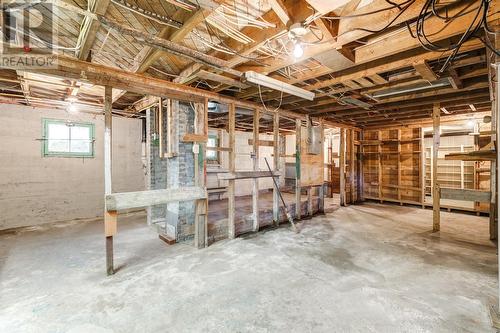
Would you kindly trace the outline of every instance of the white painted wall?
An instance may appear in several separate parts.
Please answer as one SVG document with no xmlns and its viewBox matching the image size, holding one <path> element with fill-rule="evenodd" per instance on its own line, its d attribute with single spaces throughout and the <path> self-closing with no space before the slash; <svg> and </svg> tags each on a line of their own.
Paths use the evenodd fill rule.
<svg viewBox="0 0 500 333">
<path fill-rule="evenodd" d="M 52 110 L 2 104 L 0 108 L 0 230 L 23 226 L 28 226 L 60 221 L 101 216 L 103 212 L 104 179 L 103 174 L 103 143 L 104 121 L 102 116 L 79 113 L 71 114 L 61 110 Z M 141 159 L 141 120 L 113 117 L 113 192 L 144 190 L 144 171 Z M 42 118 L 50 118 L 95 123 L 95 158 L 42 157 Z"/>
</svg>

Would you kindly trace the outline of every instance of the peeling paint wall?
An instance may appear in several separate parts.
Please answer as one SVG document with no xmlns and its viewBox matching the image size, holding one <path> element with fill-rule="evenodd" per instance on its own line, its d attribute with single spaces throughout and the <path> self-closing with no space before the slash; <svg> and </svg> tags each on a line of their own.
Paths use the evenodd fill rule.
<svg viewBox="0 0 500 333">
<path fill-rule="evenodd" d="M 3 126 L 0 135 L 0 230 L 24 226 L 29 226 L 61 221 L 90 218 L 102 216 L 104 208 L 104 182 L 103 149 L 104 120 L 102 116 L 79 113 L 71 114 L 61 110 L 44 109 L 2 104 L 0 108 L 0 122 Z M 141 120 L 129 119 L 113 117 L 113 191 L 118 192 L 143 190 L 145 181 L 143 165 L 141 159 L 142 152 L 141 143 Z M 95 124 L 95 158 L 42 157 L 42 118 L 49 118 L 82 122 L 90 122 Z"/>
</svg>

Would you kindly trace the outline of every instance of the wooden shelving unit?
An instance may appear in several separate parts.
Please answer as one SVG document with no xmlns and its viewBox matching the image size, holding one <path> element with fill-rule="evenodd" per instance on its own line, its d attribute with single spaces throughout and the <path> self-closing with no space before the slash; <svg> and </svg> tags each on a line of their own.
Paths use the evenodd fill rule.
<svg viewBox="0 0 500 333">
<path fill-rule="evenodd" d="M 363 161 L 363 189 L 365 198 L 393 202 L 417 204 L 423 204 L 423 177 L 421 173 L 423 136 L 420 128 L 379 130 L 363 131 L 363 138 L 360 142 L 361 146 L 361 154 Z"/>
</svg>

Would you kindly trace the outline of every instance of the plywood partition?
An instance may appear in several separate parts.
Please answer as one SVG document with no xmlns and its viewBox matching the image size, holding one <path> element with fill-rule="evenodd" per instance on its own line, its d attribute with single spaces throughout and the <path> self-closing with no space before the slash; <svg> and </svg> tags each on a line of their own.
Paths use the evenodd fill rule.
<svg viewBox="0 0 500 333">
<path fill-rule="evenodd" d="M 388 201 L 404 203 L 423 204 L 421 168 L 422 132 L 420 128 L 402 128 L 398 129 L 370 130 L 362 132 L 363 137 L 360 141 L 361 147 L 360 158 L 362 158 L 362 172 L 363 196 L 367 199 L 375 199 L 381 201 Z"/>
</svg>

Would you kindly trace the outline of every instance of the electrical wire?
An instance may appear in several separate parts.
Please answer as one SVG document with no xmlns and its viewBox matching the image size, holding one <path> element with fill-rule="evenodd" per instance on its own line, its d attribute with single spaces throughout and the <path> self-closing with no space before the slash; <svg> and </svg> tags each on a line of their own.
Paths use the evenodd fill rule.
<svg viewBox="0 0 500 333">
<path fill-rule="evenodd" d="M 468 9 L 474 4 L 474 1 L 457 13 L 450 17 L 449 12 L 447 7 L 441 8 L 437 8 L 439 5 L 439 0 L 427 0 L 422 8 L 416 21 L 415 35 L 411 34 L 413 38 L 417 38 L 422 47 L 427 50 L 444 52 L 451 51 L 451 53 L 447 58 L 438 73 L 443 73 L 453 61 L 459 52 L 461 47 L 464 43 L 472 38 L 477 38 L 482 41 L 484 45 L 494 53 L 500 56 L 500 52 L 490 45 L 488 38 L 483 39 L 479 32 L 483 29 L 488 33 L 491 32 L 487 24 L 487 16 L 491 0 L 480 0 L 478 6 L 472 9 Z M 432 17 L 442 20 L 445 28 L 451 21 L 475 11 L 475 15 L 466 29 L 457 42 L 445 47 L 437 44 L 436 42 L 431 41 L 425 30 L 427 20 Z M 445 11 L 445 15 L 441 14 Z"/>
</svg>

